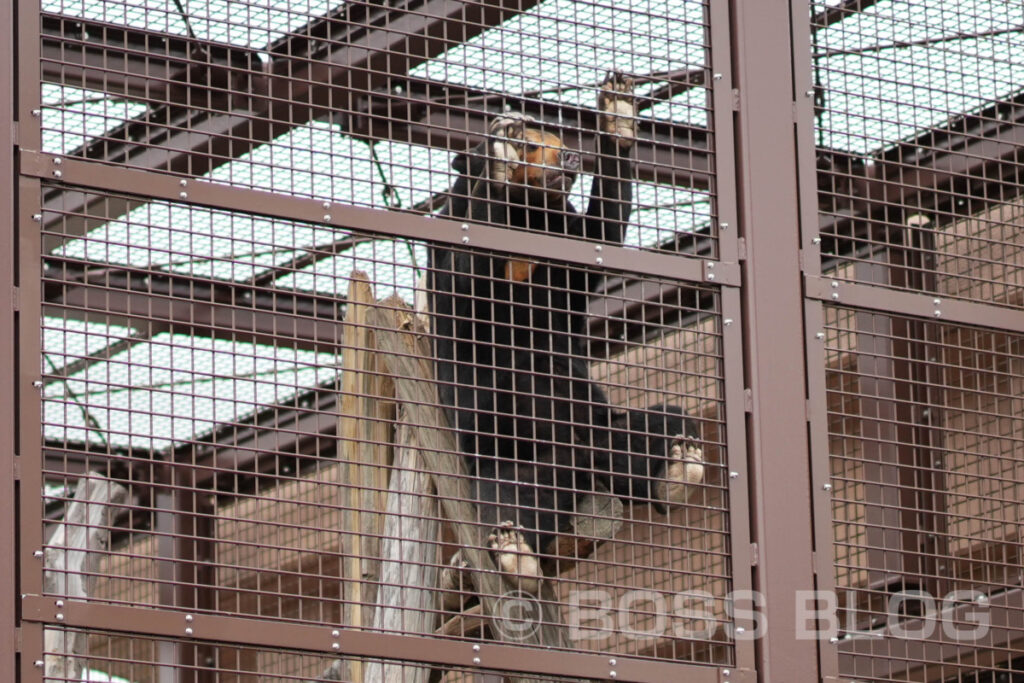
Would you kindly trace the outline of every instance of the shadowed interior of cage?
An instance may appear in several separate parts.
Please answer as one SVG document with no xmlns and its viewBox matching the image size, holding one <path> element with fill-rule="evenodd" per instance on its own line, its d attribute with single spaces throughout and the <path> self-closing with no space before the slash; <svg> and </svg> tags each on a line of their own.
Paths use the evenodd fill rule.
<svg viewBox="0 0 1024 683">
<path fill-rule="evenodd" d="M 834 578 L 839 607 L 839 649 L 842 672 L 861 680 L 981 681 L 1016 680 L 1024 604 L 1021 599 L 1020 504 L 1024 474 L 1020 461 L 1024 391 L 1021 338 L 1009 323 L 1024 305 L 1024 208 L 1011 138 L 1020 132 L 1020 61 L 1013 56 L 1020 16 L 980 1 L 949 6 L 881 2 L 815 33 L 816 131 L 820 167 L 832 171 L 829 182 L 819 182 L 822 270 L 836 304 L 824 306 Z M 928 318 L 884 312 L 893 302 L 846 307 L 847 283 L 920 293 Z M 942 322 L 948 302 L 971 302 L 1004 308 L 1008 331 L 999 330 L 1001 314 L 994 308 L 989 328 Z M 979 605 L 992 620 L 992 631 L 980 637 L 970 630 Z"/>
</svg>

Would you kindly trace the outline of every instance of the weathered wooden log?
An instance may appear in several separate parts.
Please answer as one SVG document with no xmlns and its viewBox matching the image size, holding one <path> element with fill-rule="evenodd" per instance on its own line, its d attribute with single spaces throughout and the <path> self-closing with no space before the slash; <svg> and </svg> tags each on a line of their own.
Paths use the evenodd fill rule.
<svg viewBox="0 0 1024 683">
<path fill-rule="evenodd" d="M 350 279 L 343 333 L 341 373 L 341 402 L 338 428 L 341 481 L 346 484 L 341 491 L 343 546 L 344 607 L 342 621 L 347 627 L 362 628 L 371 625 L 379 577 L 378 547 L 383 528 L 384 497 L 388 486 L 388 469 L 391 459 L 392 422 L 394 415 L 393 384 L 378 372 L 372 331 L 366 324 L 366 312 L 376 301 L 366 273 L 353 272 Z M 354 683 L 363 683 L 362 661 L 351 660 L 346 676 Z"/>
<path fill-rule="evenodd" d="M 541 595 L 534 599 L 520 594 L 505 583 L 485 545 L 485 536 L 489 531 L 472 522 L 477 517 L 462 457 L 458 453 L 456 439 L 446 413 L 439 405 L 430 346 L 422 328 L 417 328 L 414 312 L 398 297 L 392 297 L 367 312 L 366 322 L 374 328 L 378 350 L 394 381 L 396 398 L 404 407 L 405 422 L 409 424 L 426 468 L 432 475 L 444 516 L 450 521 L 479 595 L 486 621 L 493 639 L 520 644 L 566 648 L 568 641 L 556 595 L 547 582 L 542 584 Z M 529 618 L 518 610 L 511 615 L 508 610 L 512 602 L 535 611 Z M 538 679 L 516 678 L 517 682 L 534 681 Z"/>
<path fill-rule="evenodd" d="M 117 506 L 127 503 L 129 493 L 125 487 L 99 474 L 91 474 L 78 480 L 74 497 L 62 520 L 48 540 L 44 558 L 43 589 L 45 593 L 75 599 L 86 599 L 91 595 L 102 555 L 107 546 Z M 87 650 L 88 634 L 83 632 L 68 632 L 57 629 L 47 629 L 44 636 L 45 650 L 50 654 L 45 657 L 44 671 L 47 679 L 75 681 L 81 679 L 83 656 Z"/>
<path fill-rule="evenodd" d="M 437 583 L 437 566 L 439 525 L 436 499 L 430 495 L 433 488 L 430 475 L 423 469 L 419 452 L 410 445 L 414 440 L 411 427 L 401 423 L 396 440 L 396 454 L 384 516 L 383 537 L 380 543 L 381 580 L 373 624 L 374 630 L 428 635 L 434 633 L 437 616 L 434 587 Z M 365 680 L 386 683 L 428 683 L 431 668 L 397 663 L 370 662 L 365 665 Z"/>
</svg>

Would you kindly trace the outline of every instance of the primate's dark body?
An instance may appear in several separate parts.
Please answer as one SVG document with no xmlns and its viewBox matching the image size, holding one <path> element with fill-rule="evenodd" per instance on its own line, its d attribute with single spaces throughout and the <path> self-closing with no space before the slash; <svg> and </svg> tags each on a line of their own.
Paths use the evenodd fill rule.
<svg viewBox="0 0 1024 683">
<path fill-rule="evenodd" d="M 524 538 L 536 552 L 543 552 L 553 533 L 564 528 L 578 498 L 592 490 L 596 478 L 617 495 L 641 502 L 653 499 L 652 478 L 663 474 L 673 437 L 684 434 L 696 440 L 696 426 L 675 406 L 654 406 L 648 411 L 614 411 L 602 390 L 590 379 L 585 326 L 588 298 L 602 279 L 595 274 L 556 263 L 538 263 L 522 282 L 507 277 L 504 257 L 434 248 L 430 249 L 431 299 L 441 401 L 453 407 L 461 451 L 466 455 L 484 523 L 496 525 L 509 519 L 521 527 Z M 486 142 L 453 165 L 460 172 L 443 215 L 502 223 L 553 234 L 620 242 L 631 211 L 633 170 L 628 148 L 622 151 L 610 135 L 601 134 L 599 162 L 586 215 L 581 215 L 563 198 L 544 206 L 551 196 L 512 191 L 487 181 L 489 148 Z"/>
</svg>

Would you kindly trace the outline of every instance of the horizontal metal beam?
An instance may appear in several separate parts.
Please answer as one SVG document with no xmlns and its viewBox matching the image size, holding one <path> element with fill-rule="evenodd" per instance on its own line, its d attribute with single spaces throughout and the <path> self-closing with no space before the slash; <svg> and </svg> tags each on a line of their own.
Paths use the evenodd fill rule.
<svg viewBox="0 0 1024 683">
<path fill-rule="evenodd" d="M 58 625 L 62 627 L 103 629 L 142 637 L 182 639 L 187 642 L 212 642 L 302 651 L 332 657 L 340 655 L 426 663 L 464 668 L 568 676 L 575 678 L 661 683 L 670 680 L 685 680 L 689 683 L 718 683 L 722 680 L 717 667 L 671 661 L 660 661 L 617 655 L 610 664 L 608 654 L 591 654 L 562 650 L 533 648 L 489 641 L 471 643 L 458 639 L 384 633 L 284 621 L 267 622 L 256 617 L 225 615 L 197 610 L 184 611 L 113 605 L 32 595 L 22 596 L 21 606 L 23 618 L 28 622 Z M 42 659 L 43 652 L 25 652 L 28 659 Z"/>
<path fill-rule="evenodd" d="M 933 294 L 895 290 L 891 288 L 823 277 L 807 276 L 805 280 L 805 291 L 808 298 L 815 299 L 840 306 L 893 314 L 931 319 L 942 323 L 970 325 L 998 329 L 1011 333 L 1024 334 L 1024 317 L 1019 310 L 1024 301 L 1007 302 L 1007 306 L 981 302 L 973 299 L 959 299 Z"/>
</svg>

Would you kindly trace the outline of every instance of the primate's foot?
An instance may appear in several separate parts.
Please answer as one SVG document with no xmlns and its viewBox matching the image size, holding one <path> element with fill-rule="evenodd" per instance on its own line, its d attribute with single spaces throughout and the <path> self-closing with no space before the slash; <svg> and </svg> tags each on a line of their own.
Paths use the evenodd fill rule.
<svg viewBox="0 0 1024 683">
<path fill-rule="evenodd" d="M 669 506 L 684 503 L 689 495 L 689 486 L 703 481 L 705 467 L 702 449 L 684 435 L 677 435 L 673 441 L 669 453 L 669 461 L 664 474 L 664 478 L 656 482 L 654 488 L 655 506 L 663 512 Z"/>
<path fill-rule="evenodd" d="M 472 586 L 469 576 L 468 563 L 463 558 L 460 550 L 453 554 L 448 566 L 441 570 L 439 583 L 443 596 L 442 603 L 444 610 L 455 611 L 461 609 L 463 602 L 469 597 L 467 592 Z"/>
<path fill-rule="evenodd" d="M 512 576 L 517 588 L 531 594 L 537 594 L 542 576 L 543 576 L 538 558 L 517 527 L 510 521 L 505 521 L 488 536 L 488 544 L 494 553 L 499 569 L 503 572 Z"/>
</svg>

